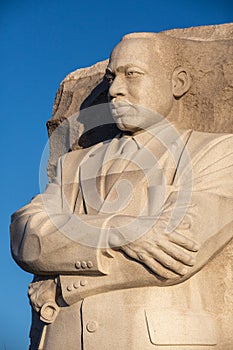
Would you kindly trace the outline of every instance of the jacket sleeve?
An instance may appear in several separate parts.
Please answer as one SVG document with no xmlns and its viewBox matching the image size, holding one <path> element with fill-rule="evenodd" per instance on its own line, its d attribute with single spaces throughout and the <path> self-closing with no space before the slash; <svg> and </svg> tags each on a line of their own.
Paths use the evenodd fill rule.
<svg viewBox="0 0 233 350">
<path fill-rule="evenodd" d="M 114 227 L 122 222 L 124 231 L 122 235 L 134 236 L 135 232 L 139 231 L 139 235 L 153 225 L 156 230 L 169 229 L 174 229 L 199 243 L 200 247 L 197 257 L 197 263 L 184 278 L 188 278 L 199 270 L 229 242 L 233 235 L 232 223 L 233 203 L 233 179 L 232 175 L 233 165 L 233 154 L 232 150 L 233 136 L 216 137 L 210 142 L 203 144 L 197 142 L 199 149 L 191 160 L 191 166 L 187 166 L 186 162 L 179 164 L 180 173 L 177 172 L 177 178 L 172 185 L 167 187 L 169 194 L 159 216 L 151 216 L 132 218 L 115 214 L 111 217 L 103 215 L 73 215 L 65 210 L 61 190 L 61 165 L 58 165 L 58 173 L 56 178 L 47 188 L 45 193 L 34 198 L 31 203 L 14 214 L 12 220 L 11 231 L 13 256 L 20 266 L 26 270 L 38 274 L 87 274 L 91 275 L 108 273 L 108 268 L 110 259 L 104 250 L 95 247 L 104 246 L 101 242 L 102 230 L 106 227 Z M 91 236 L 91 244 L 81 245 L 82 237 Z M 128 259 L 121 259 L 124 264 L 123 270 L 127 269 Z M 130 225 L 124 225 L 129 219 Z M 144 270 L 143 277 L 147 275 Z M 178 282 L 182 282 L 181 277 Z"/>
<path fill-rule="evenodd" d="M 122 234 L 127 238 L 127 232 L 138 231 L 138 236 L 143 238 L 143 234 L 148 228 L 153 226 L 153 230 L 163 230 L 169 232 L 175 231 L 197 242 L 200 247 L 196 257 L 196 263 L 185 276 L 179 279 L 179 283 L 188 278 L 198 271 L 223 248 L 233 237 L 233 135 L 222 135 L 213 137 L 211 141 L 207 138 L 207 142 L 203 142 L 203 133 L 195 136 L 201 139 L 196 141 L 195 152 L 189 154 L 189 165 L 186 157 L 181 158 L 176 176 L 173 183 L 169 186 L 167 186 L 168 194 L 166 201 L 157 216 L 154 216 L 154 226 L 152 225 L 153 217 L 139 217 L 123 228 Z M 115 217 L 113 219 L 114 226 L 119 226 L 123 218 Z"/>
<path fill-rule="evenodd" d="M 196 259 L 196 263 L 185 278 L 189 277 L 198 271 L 223 248 L 233 237 L 233 139 L 233 135 L 229 134 L 221 135 L 216 134 L 194 133 L 194 139 L 189 151 L 190 159 L 190 167 L 187 163 L 187 159 L 182 158 L 179 165 L 180 170 L 173 184 L 173 189 L 169 197 L 171 215 L 175 213 L 174 217 L 175 221 L 174 227 L 176 231 L 182 233 L 199 243 L 199 248 Z"/>
<path fill-rule="evenodd" d="M 77 292 L 74 288 L 70 293 L 66 287 L 79 280 L 79 276 L 60 276 L 63 296 L 68 305 L 88 296 L 108 291 L 129 288 L 156 286 L 167 286 L 179 284 L 190 278 L 200 270 L 223 249 L 226 244 L 232 240 L 233 234 L 233 150 L 233 136 L 214 137 L 212 142 L 197 142 L 199 149 L 195 149 L 196 155 L 191 154 L 191 168 L 184 162 L 180 162 L 180 171 L 168 190 L 170 192 L 159 216 L 146 216 L 137 218 L 115 215 L 108 220 L 108 225 L 113 228 L 118 227 L 127 242 L 136 231 L 136 236 L 143 238 L 143 233 L 153 226 L 155 230 L 170 230 L 174 230 L 198 242 L 200 247 L 196 257 L 196 262 L 185 275 L 172 279 L 161 280 L 144 268 L 142 263 L 126 258 L 120 251 L 116 251 L 111 268 L 111 274 L 95 279 L 87 278 L 87 285 Z"/>
<path fill-rule="evenodd" d="M 185 216 L 185 220 L 189 223 L 190 227 L 189 231 L 193 238 L 197 240 L 200 246 L 197 256 L 197 261 L 191 272 L 194 273 L 199 270 L 222 249 L 233 237 L 233 144 L 233 135 L 216 135 L 214 139 L 206 144 L 205 146 L 201 145 L 199 150 L 192 160 L 192 184 L 191 205 Z M 189 173 L 184 171 L 184 177 L 186 182 L 190 181 L 191 177 Z"/>
<path fill-rule="evenodd" d="M 59 273 L 74 274 L 99 275 L 108 274 L 109 260 L 104 253 L 103 249 L 99 248 L 100 243 L 101 231 L 105 221 L 105 217 L 101 215 L 75 215 L 63 204 L 61 180 L 62 178 L 62 157 L 57 164 L 57 175 L 47 187 L 44 193 L 34 197 L 31 202 L 16 212 L 12 215 L 11 232 L 11 248 L 13 257 L 18 264 L 25 270 L 31 273 L 43 275 L 55 275 Z M 84 242 L 83 238 L 88 231 L 91 238 L 90 242 Z M 98 235 L 95 234 L 98 229 Z"/>
</svg>

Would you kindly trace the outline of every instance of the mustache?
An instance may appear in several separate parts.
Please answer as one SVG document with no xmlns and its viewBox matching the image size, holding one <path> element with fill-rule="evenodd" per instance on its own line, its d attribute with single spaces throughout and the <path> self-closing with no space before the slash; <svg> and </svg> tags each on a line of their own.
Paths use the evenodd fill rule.
<svg viewBox="0 0 233 350">
<path fill-rule="evenodd" d="M 127 100 L 116 101 L 112 100 L 110 103 L 110 107 L 114 109 L 120 108 L 123 107 L 134 107 L 134 104 L 133 104 Z"/>
</svg>

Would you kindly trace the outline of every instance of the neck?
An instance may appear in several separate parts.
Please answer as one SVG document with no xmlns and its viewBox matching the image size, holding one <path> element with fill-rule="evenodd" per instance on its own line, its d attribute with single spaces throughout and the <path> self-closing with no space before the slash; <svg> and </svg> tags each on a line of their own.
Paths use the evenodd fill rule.
<svg viewBox="0 0 233 350">
<path fill-rule="evenodd" d="M 173 106 L 170 112 L 166 118 L 168 122 L 169 122 L 178 130 L 185 130 L 190 129 L 192 128 L 191 123 L 191 119 L 189 115 L 187 115 L 184 111 L 183 105 L 180 100 L 175 100 L 173 104 Z"/>
</svg>

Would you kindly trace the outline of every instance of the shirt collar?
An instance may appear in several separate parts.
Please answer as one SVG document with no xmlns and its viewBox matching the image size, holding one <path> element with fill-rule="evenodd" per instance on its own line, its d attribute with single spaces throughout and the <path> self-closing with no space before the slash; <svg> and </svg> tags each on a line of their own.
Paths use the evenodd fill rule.
<svg viewBox="0 0 233 350">
<path fill-rule="evenodd" d="M 165 144 L 169 143 L 173 143 L 177 141 L 179 138 L 183 138 L 184 133 L 191 130 L 179 129 L 174 125 L 174 123 L 169 122 L 165 119 L 149 128 L 143 131 L 135 133 L 136 134 L 123 133 L 119 136 L 121 137 L 128 138 L 133 138 L 137 145 L 139 149 L 143 146 L 145 145 L 155 137 L 156 139 Z"/>
</svg>

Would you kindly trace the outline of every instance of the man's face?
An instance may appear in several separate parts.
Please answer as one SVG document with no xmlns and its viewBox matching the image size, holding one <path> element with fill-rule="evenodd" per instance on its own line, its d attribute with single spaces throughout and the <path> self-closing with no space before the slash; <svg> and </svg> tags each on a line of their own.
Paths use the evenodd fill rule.
<svg viewBox="0 0 233 350">
<path fill-rule="evenodd" d="M 173 98 L 171 82 L 166 73 L 165 68 L 161 65 L 158 54 L 153 47 L 157 43 L 149 39 L 139 38 L 141 39 L 128 39 L 124 40 L 117 45 L 113 51 L 110 60 L 106 73 L 106 76 L 110 84 L 109 93 L 111 104 L 111 110 L 114 118 L 120 129 L 134 132 L 146 129 L 154 125 L 163 117 L 167 117 L 172 107 Z"/>
</svg>

